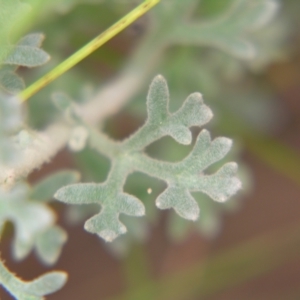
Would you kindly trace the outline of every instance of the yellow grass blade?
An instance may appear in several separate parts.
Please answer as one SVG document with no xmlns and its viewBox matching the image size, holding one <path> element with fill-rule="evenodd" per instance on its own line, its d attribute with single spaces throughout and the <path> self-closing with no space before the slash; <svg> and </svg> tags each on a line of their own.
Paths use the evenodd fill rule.
<svg viewBox="0 0 300 300">
<path fill-rule="evenodd" d="M 93 52 L 112 38 L 128 26 L 158 3 L 161 1 L 159 0 L 146 0 L 138 6 L 117 22 L 109 28 L 76 52 L 52 70 L 24 90 L 18 95 L 22 102 L 26 101 L 28 99 L 44 87 L 64 73 Z"/>
</svg>

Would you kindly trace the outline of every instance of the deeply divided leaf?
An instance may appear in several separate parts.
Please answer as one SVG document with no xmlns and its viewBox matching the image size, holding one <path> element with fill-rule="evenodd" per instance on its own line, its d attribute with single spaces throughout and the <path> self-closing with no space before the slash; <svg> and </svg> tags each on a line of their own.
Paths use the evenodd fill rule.
<svg viewBox="0 0 300 300">
<path fill-rule="evenodd" d="M 227 52 L 236 57 L 249 60 L 254 58 L 257 54 L 257 49 L 251 38 L 251 34 L 255 31 L 260 29 L 273 19 L 279 7 L 278 0 L 257 0 L 253 1 L 243 0 L 235 0 L 231 6 L 226 11 L 216 18 L 211 20 L 187 22 L 182 21 L 174 24 L 174 29 L 168 38 L 171 43 L 188 44 L 200 46 L 211 46 Z"/>
<path fill-rule="evenodd" d="M 212 118 L 212 111 L 204 104 L 201 94 L 193 93 L 185 100 L 181 108 L 172 114 L 169 110 L 169 93 L 167 84 L 164 78 L 159 75 L 151 83 L 147 99 L 148 117 L 144 125 L 134 134 L 122 142 L 115 142 L 87 127 L 90 131 L 89 140 L 90 145 L 113 161 L 112 166 L 106 181 L 102 183 L 86 183 L 74 184 L 63 187 L 56 192 L 55 198 L 63 202 L 71 204 L 82 204 L 97 203 L 101 208 L 100 213 L 87 220 L 84 227 L 88 231 L 99 235 L 107 241 L 112 241 L 118 236 L 126 232 L 126 227 L 119 221 L 119 215 L 124 214 L 132 216 L 143 216 L 146 211 L 141 201 L 134 196 L 124 193 L 123 188 L 125 180 L 131 172 L 138 171 L 160 179 L 167 183 L 167 188 L 156 200 L 157 207 L 161 209 L 173 208 L 181 217 L 191 220 L 196 220 L 199 215 L 200 209 L 191 192 L 201 192 L 207 194 L 214 200 L 220 202 L 225 201 L 237 192 L 241 187 L 241 181 L 236 177 L 237 167 L 236 163 L 227 163 L 218 171 L 214 174 L 204 174 L 205 169 L 225 156 L 230 149 L 232 144 L 231 140 L 222 137 L 211 140 L 210 134 L 205 130 L 201 131 L 190 154 L 180 162 L 172 163 L 156 160 L 148 156 L 143 152 L 144 148 L 156 140 L 168 135 L 180 143 L 189 145 L 192 141 L 191 126 L 202 126 Z"/>
<path fill-rule="evenodd" d="M 60 253 L 62 247 L 66 240 L 66 233 L 61 228 L 54 225 L 56 217 L 53 211 L 46 204 L 30 200 L 30 187 L 24 183 L 20 183 L 10 190 L 0 190 L 0 231 L 2 230 L 6 222 L 11 221 L 15 227 L 15 233 L 13 241 L 13 247 L 12 251 L 15 259 L 21 260 L 27 256 L 31 250 L 35 249 L 42 261 L 48 264 L 54 263 L 57 259 Z M 50 241 L 52 245 L 48 245 Z"/>
</svg>

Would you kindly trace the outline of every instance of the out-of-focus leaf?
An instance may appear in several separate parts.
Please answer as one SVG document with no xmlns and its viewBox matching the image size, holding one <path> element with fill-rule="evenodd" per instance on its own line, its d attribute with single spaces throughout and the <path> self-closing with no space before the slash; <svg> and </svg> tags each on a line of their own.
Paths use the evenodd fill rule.
<svg viewBox="0 0 300 300">
<path fill-rule="evenodd" d="M 39 66 L 46 63 L 50 58 L 50 57 L 44 50 L 40 49 L 40 47 L 44 38 L 43 34 L 36 33 L 34 34 L 30 34 L 24 37 L 20 40 L 16 46 L 0 46 L 0 56 L 3 52 L 3 57 L 6 53 L 6 57 L 3 63 L 6 64 L 22 66 L 31 67 Z"/>
<path fill-rule="evenodd" d="M 37 238 L 36 245 L 36 249 L 37 253 L 43 262 L 44 262 L 50 265 L 56 262 L 59 257 L 62 247 L 65 243 L 67 240 L 67 235 L 65 231 L 61 228 L 58 226 L 54 226 L 49 228 L 40 234 Z"/>
<path fill-rule="evenodd" d="M 13 242 L 13 254 L 16 259 L 20 260 L 26 257 L 32 249 L 36 249 L 39 256 L 42 261 L 47 264 L 53 264 L 58 258 L 62 247 L 66 240 L 66 234 L 64 230 L 59 227 L 54 225 L 55 215 L 53 211 L 45 204 L 30 200 L 30 190 L 28 185 L 19 183 L 18 185 L 7 191 L 0 189 L 0 231 L 3 230 L 5 224 L 8 220 L 13 223 L 15 227 L 15 234 Z M 61 180 L 68 178 L 70 174 L 72 178 L 78 180 L 77 173 L 68 172 L 61 174 L 66 176 L 62 176 Z M 73 180 L 67 180 L 66 183 L 73 182 Z M 61 185 L 53 185 L 52 188 L 56 187 Z M 51 185 L 47 190 L 49 192 L 51 189 Z"/>
<path fill-rule="evenodd" d="M 188 45 L 207 46 L 212 46 L 224 51 L 239 58 L 246 59 L 253 59 L 256 54 L 256 50 L 255 45 L 251 42 L 251 38 L 248 37 L 251 32 L 260 29 L 272 19 L 277 11 L 279 6 L 277 0 L 260 0 L 254 1 L 240 0 L 236 0 L 229 9 L 214 20 L 199 22 L 192 22 L 184 24 L 179 22 L 170 35 L 170 42 Z"/>
<path fill-rule="evenodd" d="M 77 171 L 63 170 L 64 171 L 59 171 L 43 179 L 37 183 L 32 187 L 32 191 L 30 197 L 32 199 L 41 202 L 50 201 L 53 197 L 55 192 L 60 188 L 66 185 L 74 183 L 79 181 L 80 177 L 80 175 Z"/>
<path fill-rule="evenodd" d="M 23 79 L 18 76 L 15 72 L 15 67 L 13 66 L 8 66 L 11 68 L 5 67 L 4 69 L 4 67 L 0 69 L 0 90 L 2 90 L 12 94 L 15 94 L 19 92 L 25 88 L 25 85 Z"/>
<path fill-rule="evenodd" d="M 28 201 L 29 187 L 24 184 L 20 184 L 10 191 L 0 191 L 0 218 L 2 226 L 4 225 L 6 221 L 11 221 L 15 226 L 15 235 L 13 243 L 13 253 L 16 259 L 23 259 L 30 251 L 34 245 L 36 237 L 43 231 L 51 225 L 53 224 L 55 217 L 53 212 L 43 204 L 36 203 Z"/>
<path fill-rule="evenodd" d="M 67 273 L 59 271 L 53 272 L 49 272 L 31 281 L 23 281 L 17 277 L 7 269 L 0 260 L 0 284 L 17 300 L 41 300 L 45 299 L 43 296 L 53 293 L 62 288 L 62 286 L 66 283 L 67 277 Z"/>
</svg>

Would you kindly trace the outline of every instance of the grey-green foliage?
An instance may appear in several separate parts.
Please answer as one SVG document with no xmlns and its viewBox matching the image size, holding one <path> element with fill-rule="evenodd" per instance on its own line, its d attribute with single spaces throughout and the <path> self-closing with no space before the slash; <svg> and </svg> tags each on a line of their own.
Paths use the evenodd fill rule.
<svg viewBox="0 0 300 300">
<path fill-rule="evenodd" d="M 20 20 L 26 16 L 30 10 L 30 5 L 23 3 L 18 0 L 0 0 L 0 90 L 14 94 L 24 89 L 25 85 L 22 79 L 16 73 L 16 71 L 19 66 L 30 67 L 35 67 L 46 63 L 50 57 L 44 50 L 40 49 L 44 36 L 39 33 L 30 34 L 23 37 L 15 44 L 15 42 L 11 40 L 11 35 L 15 35 L 14 29 L 21 24 Z"/>
<path fill-rule="evenodd" d="M 27 183 L 20 183 L 16 185 L 10 190 L 0 190 L 0 231 L 1 233 L 6 222 L 11 221 L 15 227 L 15 233 L 12 251 L 15 258 L 19 260 L 25 258 L 34 248 L 38 256 L 45 264 L 53 264 L 58 259 L 61 249 L 67 238 L 65 231 L 55 224 L 56 218 L 55 214 L 51 208 L 44 202 L 51 199 L 55 191 L 61 186 L 72 183 L 77 182 L 79 178 L 77 172 L 65 171 L 60 171 L 39 182 L 31 188 Z"/>
<path fill-rule="evenodd" d="M 208 175 L 203 173 L 207 167 L 223 158 L 231 148 L 231 140 L 224 138 L 218 138 L 212 141 L 207 130 L 202 130 L 198 136 L 193 149 L 189 155 L 180 162 L 172 163 L 156 160 L 146 155 L 143 150 L 156 140 L 168 135 L 175 139 L 179 143 L 187 145 L 193 142 L 190 127 L 205 125 L 212 117 L 212 112 L 203 102 L 201 94 L 197 93 L 191 94 L 185 101 L 180 109 L 173 113 L 169 113 L 169 92 L 165 79 L 159 75 L 152 82 L 147 99 L 148 118 L 145 124 L 134 134 L 127 139 L 121 142 L 112 141 L 102 134 L 90 128 L 89 144 L 111 160 L 111 168 L 107 180 L 102 183 L 87 183 L 73 184 L 60 189 L 55 193 L 55 198 L 66 203 L 77 204 L 98 203 L 101 207 L 101 212 L 85 222 L 85 229 L 90 232 L 96 233 L 107 241 L 112 241 L 119 235 L 126 232 L 126 227 L 119 221 L 119 215 L 124 214 L 132 216 L 141 216 L 145 214 L 145 209 L 143 203 L 135 197 L 124 192 L 123 188 L 126 178 L 131 172 L 139 171 L 167 182 L 167 188 L 156 200 L 156 206 L 161 209 L 173 208 L 181 217 L 191 220 L 196 220 L 199 215 L 199 207 L 190 192 L 199 191 L 210 196 L 215 201 L 224 202 L 241 188 L 241 181 L 236 177 L 237 167 L 236 163 L 227 163 L 214 174 Z"/>
<path fill-rule="evenodd" d="M 31 281 L 24 281 L 17 277 L 6 268 L 0 259 L 0 284 L 13 296 L 18 300 L 41 300 L 45 299 L 44 296 L 55 292 L 61 288 L 65 283 L 67 279 L 67 274 L 61 271 L 49 272 Z"/>
<path fill-rule="evenodd" d="M 14 97 L 9 97 L 0 92 L 0 164 L 5 165 L 9 164 L 16 160 L 18 155 L 17 152 L 18 151 L 12 138 L 13 134 L 14 134 L 22 127 L 23 117 L 21 111 L 21 106 L 18 99 Z M 1 174 L 1 168 L 0 171 Z"/>
<path fill-rule="evenodd" d="M 17 93 L 23 89 L 24 89 L 25 85 L 23 79 L 16 74 L 17 66 L 13 65 L 3 65 L 0 69 L 0 89 L 4 91 L 9 92 L 14 94 Z"/>
<path fill-rule="evenodd" d="M 41 65 L 45 63 L 49 60 L 49 56 L 44 50 L 40 49 L 44 36 L 39 33 L 33 33 L 35 34 L 30 34 L 20 39 L 20 40 L 15 46 L 11 46 L 1 47 L 0 50 L 7 54 L 4 59 L 3 64 L 14 65 L 29 67 L 33 67 Z"/>
<path fill-rule="evenodd" d="M 186 16 L 192 12 L 195 7 L 196 1 L 187 1 L 175 0 L 166 2 L 166 11 L 174 11 L 176 19 L 172 24 L 172 28 L 166 36 L 166 42 L 173 44 L 178 44 L 204 46 L 210 46 L 226 52 L 238 58 L 250 60 L 254 58 L 257 53 L 256 45 L 252 39 L 252 35 L 266 25 L 274 16 L 279 8 L 279 4 L 277 0 L 255 0 L 251 1 L 245 0 L 233 0 L 231 4 L 226 10 L 215 17 L 207 20 L 186 20 Z"/>
<path fill-rule="evenodd" d="M 223 203 L 213 202 L 208 196 L 198 193 L 194 193 L 193 196 L 201 208 L 201 217 L 197 219 L 195 223 L 188 222 L 182 218 L 180 218 L 177 214 L 173 214 L 169 216 L 167 224 L 167 229 L 170 237 L 176 242 L 184 240 L 192 229 L 197 231 L 203 235 L 207 238 L 214 238 L 220 233 L 222 226 L 222 220 L 221 215 L 225 212 L 229 212 L 233 211 L 240 202 L 239 199 L 234 198 L 227 202 Z"/>
<path fill-rule="evenodd" d="M 48 61 L 50 57 L 44 50 L 40 49 L 44 37 L 41 33 L 36 33 L 27 35 L 21 39 L 16 45 L 6 45 L 0 47 L 0 56 L 2 59 L 0 66 L 0 86 L 1 90 L 12 93 L 16 93 L 23 89 L 25 86 L 23 81 L 15 72 L 19 66 L 30 67 L 36 67 L 44 64 Z"/>
</svg>

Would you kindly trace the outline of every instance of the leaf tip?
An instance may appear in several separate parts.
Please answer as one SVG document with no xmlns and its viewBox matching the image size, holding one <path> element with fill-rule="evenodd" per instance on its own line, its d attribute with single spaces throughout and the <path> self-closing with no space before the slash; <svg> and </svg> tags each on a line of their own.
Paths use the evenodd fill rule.
<svg viewBox="0 0 300 300">
<path fill-rule="evenodd" d="M 153 81 L 166 81 L 164 77 L 160 74 L 158 74 L 154 79 Z"/>
<path fill-rule="evenodd" d="M 123 228 L 122 226 L 122 231 L 118 233 L 115 232 L 115 231 L 107 229 L 106 230 L 102 230 L 102 231 L 98 233 L 99 236 L 103 238 L 106 242 L 111 242 L 117 238 L 120 234 L 125 234 L 127 231 L 125 225 Z"/>
</svg>

